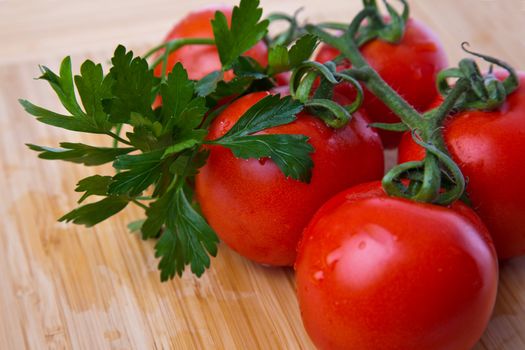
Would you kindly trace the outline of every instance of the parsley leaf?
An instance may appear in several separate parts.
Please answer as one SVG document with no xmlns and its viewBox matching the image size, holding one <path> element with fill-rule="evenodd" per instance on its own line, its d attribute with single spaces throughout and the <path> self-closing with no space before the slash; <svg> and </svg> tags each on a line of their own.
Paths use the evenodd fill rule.
<svg viewBox="0 0 525 350">
<path fill-rule="evenodd" d="M 281 125 L 288 124 L 295 120 L 298 113 L 302 111 L 303 106 L 300 102 L 293 100 L 289 95 L 281 99 L 279 95 L 269 95 L 259 101 L 255 104 L 247 111 L 243 115 L 221 139 L 243 136 L 257 132 L 262 130 Z"/>
<path fill-rule="evenodd" d="M 140 231 L 145 220 L 146 219 L 139 219 L 141 220 L 136 220 L 131 222 L 127 225 L 128 229 L 130 232 L 131 233 L 139 232 Z"/>
<path fill-rule="evenodd" d="M 108 193 L 112 195 L 120 195 L 127 194 L 130 196 L 137 196 L 156 181 L 161 176 L 161 162 L 162 150 L 159 150 L 135 155 L 124 155 L 117 158 L 113 164 L 114 168 L 118 170 L 128 170 L 119 173 L 113 177 L 113 180 L 108 189 Z"/>
<path fill-rule="evenodd" d="M 70 116 L 57 113 L 35 105 L 26 100 L 20 99 L 19 102 L 26 112 L 36 117 L 38 121 L 53 126 L 58 127 L 72 131 L 91 133 L 105 133 L 105 131 L 98 128 L 83 116 Z"/>
<path fill-rule="evenodd" d="M 285 47 L 280 45 L 271 48 L 269 52 L 268 62 L 268 71 L 270 75 L 272 75 L 290 70 L 299 65 L 310 58 L 314 51 L 317 45 L 317 38 L 311 34 L 307 34 L 298 39 L 294 45 L 289 50 Z"/>
<path fill-rule="evenodd" d="M 195 96 L 195 83 L 188 78 L 188 74 L 180 63 L 177 63 L 170 74 L 168 75 L 166 83 L 161 86 L 161 95 L 164 102 L 161 114 L 163 127 L 163 132 L 170 132 L 173 139 L 165 151 L 163 157 L 191 148 L 201 143 L 208 132 L 204 129 L 199 128 L 208 110 L 206 106 L 206 101 L 204 97 Z"/>
<path fill-rule="evenodd" d="M 117 156 L 123 155 L 129 153 L 135 149 L 131 148 L 110 148 L 96 147 L 78 143 L 72 143 L 64 142 L 59 144 L 61 148 L 54 148 L 30 144 L 26 144 L 30 149 L 41 153 L 39 154 L 39 158 L 50 160 L 62 160 L 82 164 L 89 166 L 99 165 L 114 161 Z"/>
<path fill-rule="evenodd" d="M 199 169 L 205 165 L 209 154 L 209 150 L 204 149 L 196 152 L 185 152 L 179 155 L 175 161 L 171 164 L 170 168 L 170 172 L 176 175 L 185 176 L 194 176 L 198 173 L 198 169 Z"/>
<path fill-rule="evenodd" d="M 112 97 L 103 101 L 105 112 L 109 114 L 109 119 L 115 123 L 129 123 L 133 111 L 149 119 L 154 120 L 154 115 L 151 106 L 155 96 L 153 88 L 156 79 L 150 69 L 146 60 L 139 57 L 133 57 L 133 51 L 128 51 L 120 44 L 115 51 L 111 61 L 113 65 L 110 70 L 109 76 L 113 81 L 111 89 Z"/>
<path fill-rule="evenodd" d="M 286 176 L 309 183 L 313 163 L 309 155 L 315 150 L 308 142 L 308 138 L 302 135 L 249 135 L 273 127 L 290 123 L 296 119 L 296 115 L 303 109 L 303 105 L 288 96 L 282 99 L 277 95 L 268 95 L 250 108 L 225 135 L 209 143 L 218 144 L 231 149 L 235 156 L 242 158 L 260 158 L 267 157 L 271 158 Z"/>
<path fill-rule="evenodd" d="M 308 137 L 301 135 L 291 135 L 270 134 L 266 135 L 257 135 L 238 137 L 222 140 L 220 144 L 230 149 L 235 156 L 243 159 L 268 157 L 274 161 L 281 170 L 285 176 L 304 182 L 310 182 L 311 176 L 311 170 L 314 164 L 309 154 L 313 152 L 314 148 L 308 143 Z"/>
<path fill-rule="evenodd" d="M 46 80 L 51 86 L 68 112 L 75 116 L 80 117 L 85 115 L 78 103 L 76 99 L 74 88 L 71 64 L 71 59 L 68 55 L 62 62 L 60 66 L 59 75 L 57 75 L 47 67 L 43 66 L 41 67 L 42 75 L 39 79 Z"/>
<path fill-rule="evenodd" d="M 107 195 L 108 187 L 112 180 L 111 176 L 94 175 L 83 179 L 79 181 L 75 190 L 77 192 L 85 192 L 79 200 L 78 203 L 83 202 L 87 198 L 92 195 L 104 196 Z"/>
<path fill-rule="evenodd" d="M 60 75 L 57 75 L 47 67 L 41 67 L 43 74 L 40 79 L 47 81 L 53 89 L 66 109 L 71 115 L 68 116 L 50 111 L 44 108 L 37 106 L 26 100 L 19 100 L 20 103 L 29 114 L 36 116 L 38 120 L 46 124 L 62 128 L 73 131 L 104 134 L 110 132 L 112 125 L 107 121 L 107 116 L 102 109 L 102 99 L 108 97 L 111 84 L 111 79 L 103 77 L 102 65 L 96 65 L 92 62 L 88 60 L 81 66 L 81 75 L 75 76 L 74 80 L 80 97 L 86 111 L 83 111 L 78 102 L 76 97 L 71 68 L 71 61 L 70 57 L 66 57 L 62 62 L 60 68 Z"/>
<path fill-rule="evenodd" d="M 219 82 L 223 80 L 223 76 L 222 72 L 218 71 L 213 71 L 207 75 L 197 82 L 195 88 L 198 95 L 204 97 L 209 95 L 213 93 L 216 89 Z"/>
<path fill-rule="evenodd" d="M 315 50 L 317 46 L 317 39 L 314 35 L 310 34 L 306 34 L 297 40 L 295 44 L 291 48 L 289 52 L 290 66 L 294 67 L 302 63 L 310 58 Z"/>
<path fill-rule="evenodd" d="M 163 206 L 156 206 L 156 208 L 162 210 L 165 215 L 164 219 L 166 224 L 166 227 L 155 247 L 156 253 L 156 257 L 161 258 L 159 265 L 161 272 L 161 280 L 165 281 L 177 275 L 181 276 L 186 265 L 190 265 L 193 273 L 200 277 L 210 265 L 210 256 L 216 256 L 218 240 L 217 236 L 201 215 L 200 216 L 191 205 L 183 188 L 166 193 L 167 203 L 163 203 Z M 157 218 L 157 224 L 163 219 Z M 143 231 L 145 225 L 149 222 L 147 220 L 143 226 Z"/>
<path fill-rule="evenodd" d="M 108 131 L 111 129 L 112 125 L 108 120 L 108 115 L 103 111 L 102 101 L 105 99 L 110 98 L 112 81 L 108 76 L 104 77 L 102 66 L 100 64 L 96 64 L 89 60 L 87 60 L 80 67 L 81 74 L 74 77 L 75 84 L 85 110 L 89 118 L 96 127 Z"/>
<path fill-rule="evenodd" d="M 235 75 L 240 78 L 247 78 L 245 77 L 256 79 L 263 79 L 268 77 L 264 72 L 264 69 L 254 58 L 241 56 L 234 62 L 233 68 Z"/>
<path fill-rule="evenodd" d="M 71 222 L 88 227 L 91 227 L 103 221 L 124 209 L 128 203 L 128 199 L 118 196 L 114 197 L 109 197 L 105 198 L 100 201 L 82 206 L 61 217 L 58 221 Z"/>
<path fill-rule="evenodd" d="M 288 49 L 284 46 L 280 45 L 275 46 L 270 48 L 268 55 L 268 70 L 270 75 L 274 75 L 274 74 L 286 71 L 290 67 L 290 62 Z"/>
<path fill-rule="evenodd" d="M 220 11 L 216 12 L 215 17 L 212 21 L 212 25 L 215 38 L 215 41 L 224 70 L 230 69 L 239 56 L 240 56 L 260 41 L 267 34 L 269 21 L 265 20 L 259 22 L 262 16 L 262 10 L 259 6 L 259 0 L 241 0 L 240 5 L 234 7 L 231 22 L 231 28 L 228 27 L 228 22 L 226 16 Z"/>
</svg>

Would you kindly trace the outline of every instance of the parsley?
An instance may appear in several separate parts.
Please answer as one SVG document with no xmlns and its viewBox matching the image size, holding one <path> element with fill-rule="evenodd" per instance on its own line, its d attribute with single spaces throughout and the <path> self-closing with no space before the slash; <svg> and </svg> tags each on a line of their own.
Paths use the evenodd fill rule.
<svg viewBox="0 0 525 350">
<path fill-rule="evenodd" d="M 107 194 L 109 185 L 112 180 L 111 176 L 94 175 L 90 177 L 85 178 L 78 183 L 75 191 L 78 192 L 84 192 L 84 193 L 77 203 L 83 202 L 88 197 L 93 195 L 104 196 Z"/>
<path fill-rule="evenodd" d="M 63 105 L 70 115 L 63 115 L 35 105 L 26 100 L 18 100 L 28 113 L 36 117 L 40 122 L 73 131 L 104 134 L 110 132 L 111 126 L 106 115 L 101 113 L 101 100 L 108 96 L 108 90 L 109 80 L 103 79 L 101 75 L 102 71 L 101 65 L 95 65 L 90 61 L 86 61 L 81 68 L 81 75 L 74 78 L 85 108 L 85 112 L 80 106 L 76 98 L 71 69 L 71 62 L 70 57 L 66 57 L 62 62 L 60 68 L 60 75 L 56 75 L 48 67 L 41 67 L 43 74 L 39 79 L 46 80 L 54 90 Z"/>
<path fill-rule="evenodd" d="M 155 229 L 161 222 L 165 222 L 165 229 L 155 247 L 157 257 L 161 258 L 159 265 L 161 272 L 161 280 L 164 281 L 177 275 L 182 275 L 185 265 L 190 264 L 193 273 L 199 276 L 211 265 L 209 255 L 216 256 L 218 239 L 212 229 L 190 204 L 185 191 L 181 188 L 167 193 L 160 199 L 161 203 L 151 208 L 148 215 L 155 217 Z M 143 226 L 144 233 L 144 227 L 150 222 L 146 221 Z"/>
<path fill-rule="evenodd" d="M 120 197 L 107 197 L 100 201 L 82 206 L 74 210 L 59 218 L 59 221 L 72 222 L 76 224 L 83 225 L 87 227 L 91 227 L 101 222 L 114 215 L 126 207 L 129 202 L 126 198 Z"/>
<path fill-rule="evenodd" d="M 80 194 L 79 207 L 64 215 L 59 220 L 91 227 L 118 213 L 131 203 L 145 209 L 145 217 L 128 224 L 131 232 L 140 232 L 143 239 L 158 239 L 154 255 L 159 258 L 159 269 L 163 281 L 182 274 L 187 266 L 199 277 L 210 265 L 212 257 L 217 254 L 218 238 L 196 207 L 193 197 L 194 177 L 206 162 L 210 152 L 201 146 L 208 144 L 217 144 L 231 149 L 234 155 L 241 158 L 271 158 L 287 177 L 303 181 L 309 181 L 313 164 L 310 155 L 314 150 L 304 135 L 257 134 L 265 129 L 293 122 L 304 105 L 288 97 L 268 96 L 250 108 L 223 137 L 212 141 L 206 140 L 208 124 L 222 109 L 211 110 L 219 100 L 227 96 L 242 95 L 271 84 L 267 67 L 261 67 L 257 62 L 241 55 L 266 35 L 269 21 L 260 21 L 262 13 L 257 0 L 243 0 L 234 10 L 230 29 L 224 15 L 218 12 L 212 22 L 223 70 L 212 73 L 199 81 L 190 80 L 184 67 L 178 62 L 164 79 L 157 78 L 146 60 L 119 45 L 114 52 L 109 71 L 105 73 L 102 66 L 87 59 L 81 66 L 79 75 L 73 76 L 70 57 L 66 57 L 62 62 L 58 74 L 43 66 L 41 79 L 50 85 L 68 113 L 62 114 L 37 106 L 26 100 L 20 100 L 21 105 L 40 122 L 71 131 L 107 135 L 109 147 L 63 142 L 59 148 L 28 144 L 29 148 L 38 152 L 41 159 L 60 160 L 91 166 L 112 163 L 113 174 L 97 174 L 80 180 L 74 190 Z M 289 65 L 303 60 L 314 44 L 303 37 L 287 52 Z M 232 68 L 236 76 L 228 82 L 223 81 L 223 72 Z M 162 98 L 162 105 L 154 109 L 152 105 L 156 98 Z"/>
<path fill-rule="evenodd" d="M 262 14 L 262 10 L 259 6 L 259 0 L 241 0 L 240 5 L 234 7 L 231 22 L 231 28 L 228 27 L 228 22 L 226 16 L 221 12 L 216 12 L 215 17 L 212 21 L 212 25 L 216 44 L 224 70 L 230 69 L 238 58 L 244 53 L 260 41 L 268 33 L 269 20 L 260 21 Z"/>
<path fill-rule="evenodd" d="M 40 152 L 39 157 L 43 159 L 52 160 L 63 160 L 86 165 L 87 166 L 99 165 L 114 161 L 116 157 L 133 151 L 134 149 L 129 147 L 121 148 L 95 147 L 79 143 L 69 143 L 65 142 L 60 144 L 60 148 L 54 148 L 29 144 L 26 145 L 32 150 Z"/>
<path fill-rule="evenodd" d="M 317 38 L 311 34 L 307 34 L 298 39 L 292 47 L 288 50 L 285 46 L 277 45 L 271 48 L 269 52 L 269 65 L 268 70 L 270 75 L 282 72 L 287 71 L 299 65 L 310 58 L 314 51 L 317 45 Z"/>
</svg>

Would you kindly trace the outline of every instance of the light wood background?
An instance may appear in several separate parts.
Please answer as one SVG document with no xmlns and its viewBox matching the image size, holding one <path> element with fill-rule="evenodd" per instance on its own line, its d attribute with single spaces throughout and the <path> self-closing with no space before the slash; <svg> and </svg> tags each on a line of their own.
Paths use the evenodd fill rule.
<svg viewBox="0 0 525 350">
<path fill-rule="evenodd" d="M 212 3 L 208 1 L 52 0 L 0 0 L 0 189 L 2 194 L 0 198 L 0 349 L 276 349 L 313 349 L 302 327 L 294 292 L 294 278 L 291 270 L 265 268 L 251 263 L 236 255 L 223 245 L 209 272 L 199 280 L 190 275 L 164 284 L 160 283 L 151 242 L 144 242 L 127 232 L 126 223 L 139 217 L 141 211 L 130 208 L 121 215 L 93 229 L 57 223 L 55 219 L 74 207 L 78 196 L 72 191 L 78 179 L 106 169 L 89 169 L 66 163 L 40 160 L 22 144 L 28 142 L 55 146 L 59 141 L 80 141 L 70 133 L 41 125 L 23 112 L 16 100 L 21 97 L 51 108 L 58 108 L 57 103 L 46 83 L 31 79 L 39 75 L 37 63 L 56 69 L 63 55 L 72 55 L 76 68 L 87 57 L 104 62 L 117 44 L 121 43 L 140 52 L 161 40 L 172 24 L 191 9 Z M 442 39 L 454 64 L 462 55 L 458 45 L 465 40 L 470 41 L 473 49 L 496 55 L 521 69 L 525 69 L 525 1 L 519 0 L 412 1 L 413 15 L 429 24 Z M 525 257 L 502 265 L 500 291 L 493 319 L 476 349 L 525 349 Z M 303 17 L 315 20 L 348 20 L 360 6 L 360 1 L 280 0 L 261 0 L 268 11 L 291 11 L 304 6 Z M 95 137 L 87 136 L 79 140 L 90 143 L 101 142 Z"/>
</svg>

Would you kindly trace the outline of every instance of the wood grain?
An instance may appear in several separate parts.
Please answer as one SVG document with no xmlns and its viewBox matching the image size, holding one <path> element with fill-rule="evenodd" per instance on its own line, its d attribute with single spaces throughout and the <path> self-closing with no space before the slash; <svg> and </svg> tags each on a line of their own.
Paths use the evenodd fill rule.
<svg viewBox="0 0 525 350">
<path fill-rule="evenodd" d="M 0 209 L 0 349 L 309 349 L 313 348 L 302 326 L 294 293 L 294 278 L 291 270 L 265 268 L 249 262 L 222 245 L 210 271 L 200 280 L 188 274 L 181 279 L 162 284 L 157 273 L 152 244 L 127 233 L 126 223 L 141 216 L 141 212 L 131 207 L 121 215 L 92 229 L 57 223 L 56 218 L 74 207 L 77 197 L 72 191 L 78 179 L 108 168 L 88 169 L 66 163 L 41 161 L 24 146 L 26 142 L 53 145 L 62 140 L 101 143 L 97 137 L 82 137 L 38 124 L 23 112 L 16 99 L 22 97 L 51 108 L 59 107 L 45 84 L 31 79 L 39 74 L 37 64 L 45 64 L 55 69 L 63 55 L 72 54 L 76 66 L 87 56 L 104 62 L 119 42 L 140 52 L 159 41 L 172 24 L 189 10 L 212 2 L 203 0 L 191 1 L 94 1 L 62 0 L 19 1 L 2 0 L 0 5 L 0 187 L 3 191 Z M 463 56 L 458 44 L 467 39 L 476 50 L 496 55 L 525 70 L 525 1 L 507 0 L 424 1 L 412 2 L 413 14 L 430 25 L 442 39 L 453 63 Z M 525 349 L 525 257 L 502 265 L 499 295 L 493 319 L 476 349 L 499 350 Z M 314 20 L 346 20 L 358 10 L 359 1 L 296 1 L 262 0 L 268 10 L 292 11 L 304 5 L 303 17 Z"/>
</svg>

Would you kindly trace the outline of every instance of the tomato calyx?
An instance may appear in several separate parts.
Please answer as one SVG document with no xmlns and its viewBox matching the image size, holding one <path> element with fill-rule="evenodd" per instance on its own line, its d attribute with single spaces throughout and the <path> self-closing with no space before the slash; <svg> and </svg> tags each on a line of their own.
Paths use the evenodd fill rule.
<svg viewBox="0 0 525 350">
<path fill-rule="evenodd" d="M 442 71 L 437 77 L 437 84 L 440 94 L 444 97 L 451 93 L 453 87 L 447 80 L 451 78 L 466 79 L 470 82 L 471 88 L 457 100 L 453 108 L 457 111 L 472 109 L 477 110 L 494 110 L 500 107 L 506 101 L 507 97 L 519 87 L 519 79 L 517 74 L 513 67 L 506 63 L 496 58 L 472 51 L 468 49 L 469 43 L 464 41 L 461 45 L 462 49 L 467 53 L 480 58 L 491 64 L 488 74 L 483 75 L 475 61 L 469 58 L 462 59 L 459 63 L 458 67 L 450 68 Z M 497 78 L 493 71 L 494 65 L 503 68 L 509 75 L 502 81 Z"/>
<path fill-rule="evenodd" d="M 308 61 L 296 67 L 293 71 L 290 82 L 290 93 L 293 98 L 303 103 L 307 108 L 309 113 L 322 119 L 327 126 L 334 128 L 341 128 L 347 125 L 351 118 L 351 114 L 357 111 L 361 105 L 363 100 L 363 90 L 359 82 L 354 78 L 344 72 L 337 72 L 335 64 L 330 61 L 324 64 L 312 61 Z M 356 98 L 349 104 L 344 106 L 333 101 L 334 89 L 337 85 L 344 82 L 349 83 L 356 89 Z M 311 92 L 315 87 L 315 92 Z"/>
<path fill-rule="evenodd" d="M 382 0 L 388 12 L 387 18 L 380 13 L 376 0 L 363 0 L 363 4 L 367 22 L 361 25 L 356 40 L 359 47 L 375 39 L 379 39 L 388 43 L 397 44 L 403 37 L 406 29 L 406 25 L 410 14 L 410 9 L 406 0 L 400 0 L 403 7 L 401 12 L 398 12 L 387 0 Z M 348 24 L 331 22 L 326 22 L 318 25 L 321 28 L 335 30 L 345 32 L 348 28 Z M 345 59 L 342 55 L 336 61 Z"/>
<path fill-rule="evenodd" d="M 394 44 L 399 42 L 403 37 L 409 16 L 409 8 L 408 3 L 404 0 L 400 0 L 403 6 L 402 12 L 400 14 L 387 0 L 382 0 L 389 14 L 389 20 L 387 21 L 380 13 L 376 0 L 363 0 L 363 3 L 368 14 L 368 22 L 360 28 L 357 38 L 357 43 L 359 47 L 376 38 Z"/>
</svg>

